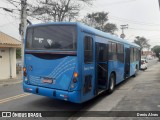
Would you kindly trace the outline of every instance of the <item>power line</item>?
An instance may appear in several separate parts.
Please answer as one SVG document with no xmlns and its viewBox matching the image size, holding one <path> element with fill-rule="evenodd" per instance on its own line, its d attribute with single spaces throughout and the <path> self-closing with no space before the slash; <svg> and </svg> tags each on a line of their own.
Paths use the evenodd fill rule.
<svg viewBox="0 0 160 120">
<path fill-rule="evenodd" d="M 135 24 L 145 25 L 150 26 L 160 26 L 160 24 L 150 23 L 146 23 L 144 22 L 131 20 L 127 19 L 114 16 L 109 15 L 111 19 L 112 19 L 120 21 L 124 21 L 129 22 Z"/>
<path fill-rule="evenodd" d="M 150 23 L 139 21 L 132 20 L 118 17 L 110 15 L 108 15 L 108 18 L 111 19 L 118 21 L 122 21 L 134 24 L 141 25 L 154 26 L 160 26 L 160 24 Z M 98 10 L 97 7 L 94 5 L 90 7 L 94 8 L 92 9 L 97 9 L 99 12 L 99 8 Z M 89 10 L 85 10 L 88 11 L 90 13 L 91 12 L 89 8 L 84 8 Z"/>
<path fill-rule="evenodd" d="M 20 10 L 17 5 L 14 4 L 15 1 L 11 0 L 7 0 L 8 2 L 14 6 L 19 10 Z M 19 3 L 19 2 L 18 1 L 18 3 Z"/>
<path fill-rule="evenodd" d="M 124 4 L 137 1 L 138 0 L 122 0 L 124 1 L 114 2 L 107 3 L 107 5 L 113 5 L 111 6 L 119 4 Z"/>
<path fill-rule="evenodd" d="M 146 29 L 137 28 L 133 28 L 129 27 L 129 29 L 133 30 L 137 30 L 148 31 L 160 31 L 160 30 L 156 30 Z"/>
</svg>

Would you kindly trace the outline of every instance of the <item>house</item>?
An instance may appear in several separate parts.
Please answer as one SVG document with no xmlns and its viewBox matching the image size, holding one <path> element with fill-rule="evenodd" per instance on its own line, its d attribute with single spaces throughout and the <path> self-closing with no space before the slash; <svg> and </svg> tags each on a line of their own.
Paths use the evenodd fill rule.
<svg viewBox="0 0 160 120">
<path fill-rule="evenodd" d="M 151 51 L 143 51 L 142 55 L 146 55 L 145 56 L 149 55 L 153 55 L 153 52 Z"/>
<path fill-rule="evenodd" d="M 14 38 L 2 32 L 0 32 L 0 79 L 2 79 L 15 78 L 16 76 L 16 48 L 20 48 L 21 46 L 21 42 Z"/>
<path fill-rule="evenodd" d="M 142 55 L 143 57 L 148 59 L 152 59 L 156 57 L 156 54 L 154 52 L 150 51 L 142 51 Z"/>
</svg>

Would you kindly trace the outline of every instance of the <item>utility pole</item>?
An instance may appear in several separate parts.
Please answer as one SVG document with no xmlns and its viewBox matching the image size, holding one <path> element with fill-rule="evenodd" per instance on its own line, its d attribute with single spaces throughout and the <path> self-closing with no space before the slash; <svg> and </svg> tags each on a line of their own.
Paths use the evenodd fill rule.
<svg viewBox="0 0 160 120">
<path fill-rule="evenodd" d="M 21 51 L 22 57 L 21 55 L 22 59 L 22 64 L 24 60 L 24 41 L 25 33 L 27 25 L 27 15 L 26 11 L 27 7 L 27 0 L 21 0 L 21 7 L 20 20 L 21 22 L 19 26 L 19 32 L 21 36 L 21 49 L 22 53 Z"/>
<path fill-rule="evenodd" d="M 124 25 L 121 25 L 122 33 L 120 36 L 123 40 L 125 38 L 124 29 L 128 29 L 128 24 Z"/>
</svg>

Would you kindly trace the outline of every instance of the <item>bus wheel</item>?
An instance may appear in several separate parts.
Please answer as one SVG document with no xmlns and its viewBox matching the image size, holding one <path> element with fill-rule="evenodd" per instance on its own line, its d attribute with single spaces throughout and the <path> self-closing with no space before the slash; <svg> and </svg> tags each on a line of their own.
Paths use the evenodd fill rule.
<svg viewBox="0 0 160 120">
<path fill-rule="evenodd" d="M 115 77 L 116 79 L 115 74 L 111 73 L 109 81 L 109 87 L 108 92 L 109 94 L 113 92 L 115 88 L 115 80 L 116 82 Z"/>
</svg>

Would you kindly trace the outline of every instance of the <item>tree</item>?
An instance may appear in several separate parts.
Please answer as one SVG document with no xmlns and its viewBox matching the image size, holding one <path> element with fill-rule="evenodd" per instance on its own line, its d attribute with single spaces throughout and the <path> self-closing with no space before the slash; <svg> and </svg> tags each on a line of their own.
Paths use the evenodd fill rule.
<svg viewBox="0 0 160 120">
<path fill-rule="evenodd" d="M 21 58 L 21 48 L 17 48 L 16 51 L 16 58 Z"/>
<path fill-rule="evenodd" d="M 160 53 L 159 55 L 160 51 L 160 46 L 159 45 L 155 45 L 157 46 L 154 46 L 151 50 L 156 53 L 156 56 L 159 57 L 160 57 Z"/>
<path fill-rule="evenodd" d="M 82 22 L 86 24 L 102 31 L 112 33 L 110 34 L 114 34 L 114 31 L 117 31 L 118 29 L 116 25 L 112 23 L 107 23 L 108 19 L 108 13 L 106 12 L 98 12 L 94 13 L 94 12 L 90 14 L 87 14 L 82 20 Z"/>
<path fill-rule="evenodd" d="M 36 18 L 45 22 L 52 21 L 56 22 L 59 21 L 70 21 L 78 16 L 79 12 L 83 5 L 84 4 L 91 5 L 91 4 L 93 0 L 37 0 L 38 5 L 30 5 L 29 7 L 30 11 L 29 15 L 32 17 L 36 17 Z"/>
<path fill-rule="evenodd" d="M 110 34 L 114 34 L 114 32 L 118 30 L 117 26 L 115 24 L 111 23 L 107 23 L 104 27 L 104 31 L 107 32 L 112 33 Z"/>
<path fill-rule="evenodd" d="M 148 42 L 150 41 L 148 40 L 144 37 L 137 36 L 136 38 L 135 36 L 136 40 L 135 38 L 134 43 L 138 44 L 140 47 L 142 51 L 144 48 L 150 48 L 150 44 Z"/>
</svg>

